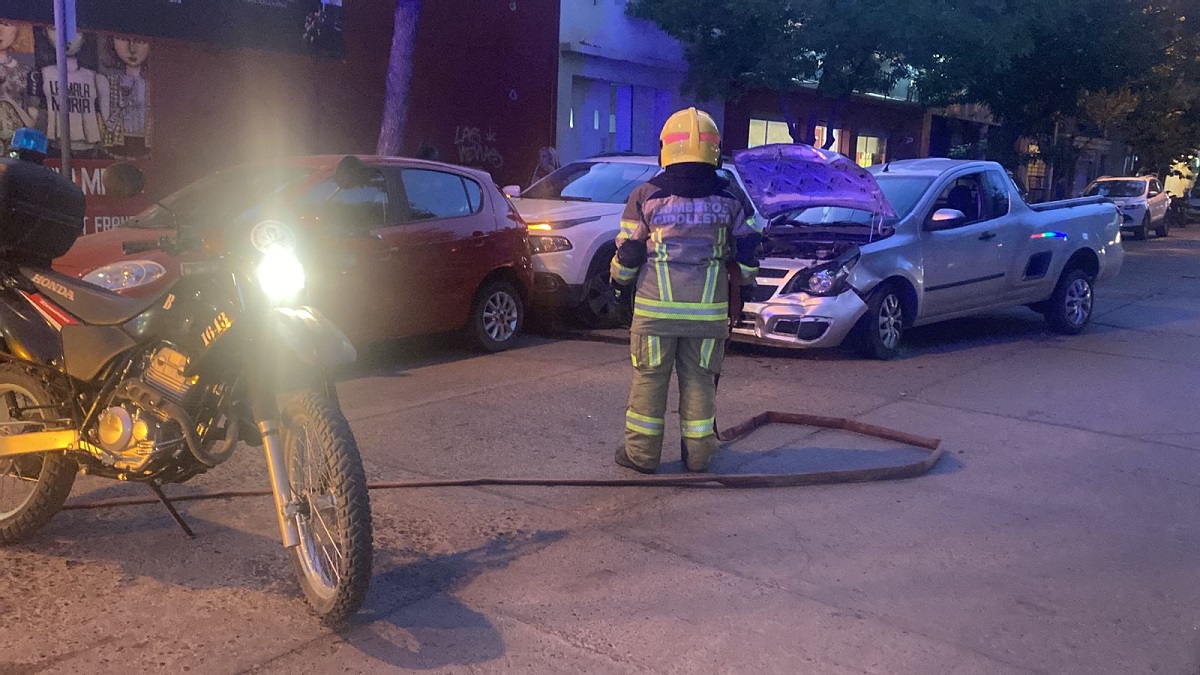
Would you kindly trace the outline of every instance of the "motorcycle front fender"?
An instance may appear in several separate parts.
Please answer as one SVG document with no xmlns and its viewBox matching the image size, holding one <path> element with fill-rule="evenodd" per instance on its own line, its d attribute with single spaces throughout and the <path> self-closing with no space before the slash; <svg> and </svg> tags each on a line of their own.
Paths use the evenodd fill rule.
<svg viewBox="0 0 1200 675">
<path fill-rule="evenodd" d="M 313 307 L 304 306 L 297 308 L 274 308 L 273 313 L 273 322 L 275 333 L 306 366 L 324 369 L 353 364 L 357 358 L 356 350 L 342 330 Z"/>
</svg>

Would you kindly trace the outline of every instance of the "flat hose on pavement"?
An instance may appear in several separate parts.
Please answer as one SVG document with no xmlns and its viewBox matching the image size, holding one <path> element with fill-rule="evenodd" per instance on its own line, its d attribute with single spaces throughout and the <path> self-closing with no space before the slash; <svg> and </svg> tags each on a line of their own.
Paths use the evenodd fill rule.
<svg viewBox="0 0 1200 675">
<path fill-rule="evenodd" d="M 939 440 L 851 420 L 796 413 L 766 412 L 718 433 L 719 440 L 726 443 L 742 439 L 763 426 L 770 424 L 787 424 L 840 430 L 902 443 L 929 452 L 925 458 L 917 462 L 890 466 L 814 472 L 774 474 L 690 474 L 604 479 L 504 478 L 426 479 L 371 483 L 368 488 L 376 490 L 449 487 L 501 486 L 564 487 L 651 487 L 718 486 L 730 488 L 784 487 L 903 479 L 920 476 L 930 471 L 942 457 Z M 271 490 L 246 490 L 211 492 L 170 497 L 173 502 L 271 496 Z M 97 509 L 159 503 L 157 498 L 123 498 L 66 504 L 62 510 Z"/>
</svg>

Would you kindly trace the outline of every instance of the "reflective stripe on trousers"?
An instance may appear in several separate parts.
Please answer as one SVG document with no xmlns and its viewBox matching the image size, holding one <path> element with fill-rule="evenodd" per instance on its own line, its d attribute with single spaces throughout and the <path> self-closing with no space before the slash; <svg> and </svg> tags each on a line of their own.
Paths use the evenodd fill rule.
<svg viewBox="0 0 1200 675">
<path fill-rule="evenodd" d="M 665 417 L 671 374 L 676 371 L 680 392 L 680 427 L 682 443 L 688 450 L 690 468 L 697 471 L 706 468 L 718 447 L 715 431 L 716 377 L 722 365 L 725 343 L 718 339 L 644 335 L 633 333 L 631 337 L 631 357 L 634 367 L 633 379 L 626 414 L 625 440 L 627 456 L 641 467 L 656 468 L 660 461 L 665 429 Z"/>
</svg>

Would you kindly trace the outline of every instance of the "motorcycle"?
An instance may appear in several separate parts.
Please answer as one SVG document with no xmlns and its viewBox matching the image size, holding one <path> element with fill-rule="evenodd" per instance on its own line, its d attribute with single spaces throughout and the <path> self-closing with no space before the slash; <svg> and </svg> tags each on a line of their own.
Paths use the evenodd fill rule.
<svg viewBox="0 0 1200 675">
<path fill-rule="evenodd" d="M 157 248 L 182 257 L 181 278 L 158 296 L 132 299 L 53 271 L 48 262 L 66 251 L 83 230 L 83 194 L 71 181 L 36 164 L 3 158 L 0 167 L 0 301 L 0 544 L 17 542 L 37 532 L 62 508 L 78 473 L 147 484 L 188 535 L 192 533 L 159 486 L 181 483 L 227 462 L 241 441 L 263 447 L 281 535 L 308 603 L 324 623 L 337 624 L 351 617 L 363 604 L 371 575 L 372 535 L 368 489 L 355 438 L 341 410 L 328 370 L 356 360 L 355 350 L 343 333 L 316 310 L 303 304 L 304 271 L 296 252 L 299 237 L 281 221 L 263 221 L 248 229 L 180 222 L 173 238 L 125 243 L 126 254 Z M 142 175 L 134 166 L 117 164 L 103 176 L 107 195 L 129 198 L 142 192 Z M 352 182 L 354 170 L 341 174 Z"/>
</svg>

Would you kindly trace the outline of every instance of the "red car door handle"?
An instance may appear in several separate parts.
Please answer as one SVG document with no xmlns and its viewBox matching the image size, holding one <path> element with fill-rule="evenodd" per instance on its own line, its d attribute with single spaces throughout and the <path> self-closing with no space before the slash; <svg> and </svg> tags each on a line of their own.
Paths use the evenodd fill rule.
<svg viewBox="0 0 1200 675">
<path fill-rule="evenodd" d="M 484 246 L 486 239 L 486 234 L 481 231 L 476 231 L 472 233 L 472 239 L 476 246 Z"/>
</svg>

